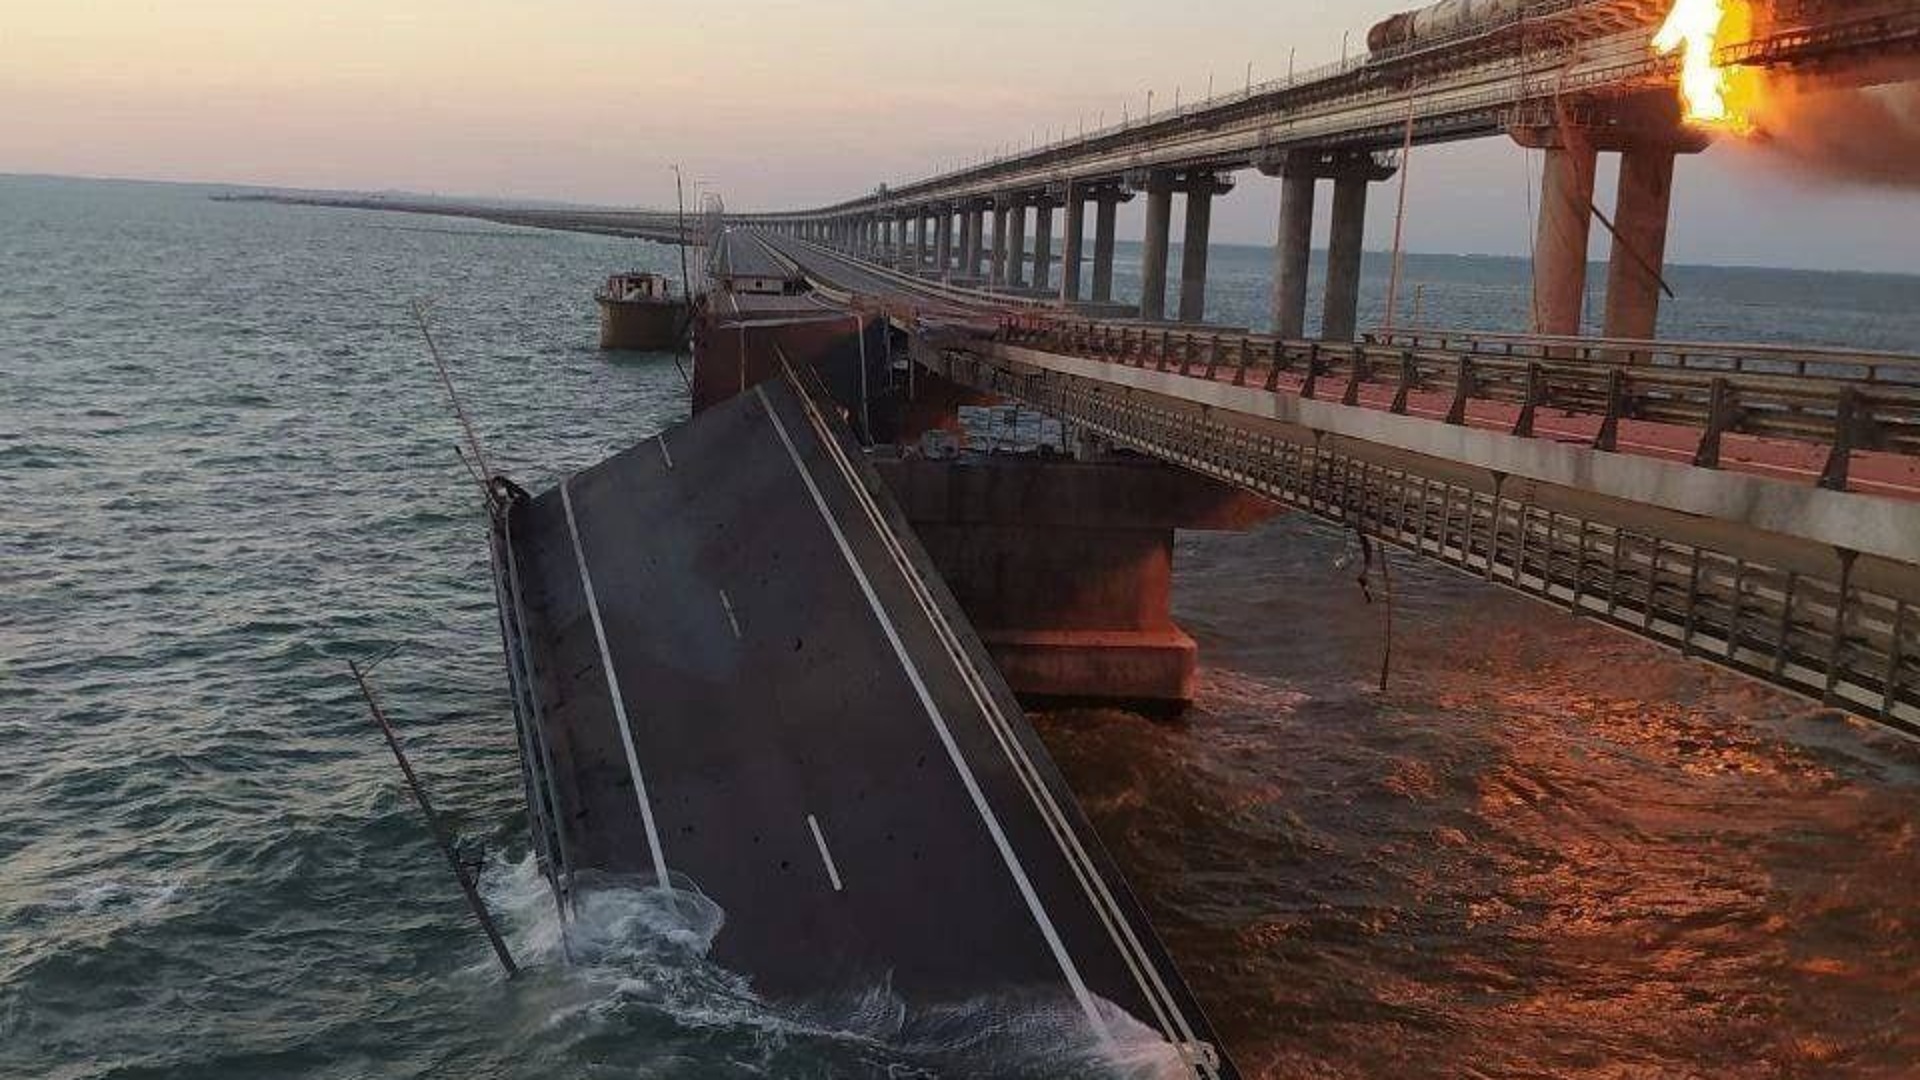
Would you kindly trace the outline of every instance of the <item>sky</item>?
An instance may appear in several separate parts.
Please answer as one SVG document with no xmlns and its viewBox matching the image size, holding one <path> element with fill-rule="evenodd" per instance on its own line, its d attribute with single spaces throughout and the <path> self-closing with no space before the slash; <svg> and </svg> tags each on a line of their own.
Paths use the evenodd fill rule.
<svg viewBox="0 0 1920 1080">
<path fill-rule="evenodd" d="M 740 210 L 830 203 L 1053 131 L 1141 113 L 1151 90 L 1157 108 L 1246 82 L 1333 60 L 1378 18 L 1405 6 L 1384 0 L 1332 5 L 1304 0 L 1214 0 L 1203 5 L 1129 0 L 823 0 L 669 6 L 575 0 L 0 0 L 0 171 L 671 206 L 675 161 Z M 1857 188 L 1807 178 L 1749 147 L 1722 145 L 1679 166 L 1672 261 L 1920 272 L 1920 192 Z M 1416 251 L 1517 254 L 1527 251 L 1530 159 L 1505 139 L 1415 150 L 1407 186 L 1406 247 Z M 1249 172 L 1213 212 L 1217 240 L 1268 244 L 1273 237 L 1279 183 Z M 1398 182 L 1374 187 L 1367 241 L 1375 249 L 1391 245 Z M 1612 171 L 1603 160 L 1599 203 L 1610 203 Z"/>
</svg>

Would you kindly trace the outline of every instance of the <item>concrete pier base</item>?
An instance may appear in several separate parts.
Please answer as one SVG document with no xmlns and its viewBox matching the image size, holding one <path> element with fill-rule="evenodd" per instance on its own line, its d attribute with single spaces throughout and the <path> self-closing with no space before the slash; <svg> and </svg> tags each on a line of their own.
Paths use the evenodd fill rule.
<svg viewBox="0 0 1920 1080">
<path fill-rule="evenodd" d="M 980 455 L 950 462 L 884 459 L 875 462 L 935 564 L 1016 694 L 1026 703 L 1091 702 L 1175 712 L 1192 702 L 1196 691 L 1198 646 L 1170 617 L 1174 528 L 1244 529 L 1272 515 L 1273 504 L 1171 468 L 1129 459 L 1090 462 Z"/>
</svg>

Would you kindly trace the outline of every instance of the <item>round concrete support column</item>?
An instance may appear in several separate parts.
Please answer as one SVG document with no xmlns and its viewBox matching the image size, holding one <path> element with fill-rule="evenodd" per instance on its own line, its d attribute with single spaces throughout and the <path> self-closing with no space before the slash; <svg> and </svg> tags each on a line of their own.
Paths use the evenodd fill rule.
<svg viewBox="0 0 1920 1080">
<path fill-rule="evenodd" d="M 1171 217 L 1172 185 L 1170 178 L 1158 175 L 1148 181 L 1145 231 L 1143 239 L 1141 272 L 1142 290 L 1139 305 L 1139 318 L 1146 322 L 1164 322 Z"/>
<path fill-rule="evenodd" d="M 1102 304 L 1112 303 L 1116 231 L 1117 225 L 1117 206 L 1121 200 L 1117 192 L 1102 192 L 1096 199 L 1096 220 L 1091 301 Z"/>
<path fill-rule="evenodd" d="M 1008 219 L 1011 210 L 1005 204 L 995 204 L 993 211 L 993 252 L 987 256 L 987 281 L 994 286 L 1004 286 L 1006 282 L 1006 232 L 1012 225 Z"/>
<path fill-rule="evenodd" d="M 952 268 L 952 234 L 954 215 L 950 207 L 939 211 L 934 219 L 935 231 L 934 269 L 943 278 Z"/>
<path fill-rule="evenodd" d="M 1546 148 L 1539 220 L 1534 255 L 1533 302 L 1536 333 L 1557 336 L 1572 336 L 1581 333 L 1584 306 L 1597 152 L 1590 146 Z"/>
<path fill-rule="evenodd" d="M 1635 149 L 1622 153 L 1614 222 L 1616 234 L 1610 259 L 1606 298 L 1604 336 L 1611 338 L 1651 339 L 1656 338 L 1676 155 L 1672 148 Z"/>
<path fill-rule="evenodd" d="M 1283 172 L 1282 194 L 1273 279 L 1272 324 L 1274 335 L 1292 341 L 1304 338 L 1317 179 L 1307 167 L 1297 166 Z"/>
<path fill-rule="evenodd" d="M 1198 175 L 1190 178 L 1187 183 L 1182 258 L 1181 286 L 1178 316 L 1181 323 L 1200 323 L 1205 321 L 1206 285 L 1210 240 L 1211 202 L 1215 196 L 1231 190 L 1231 184 L 1211 175 Z"/>
<path fill-rule="evenodd" d="M 1358 300 L 1361 277 L 1366 211 L 1369 177 L 1349 170 L 1335 177 L 1321 338 L 1330 341 L 1351 341 L 1356 337 Z"/>
<path fill-rule="evenodd" d="M 1065 218 L 1063 236 L 1061 294 L 1063 301 L 1070 303 L 1077 301 L 1080 295 L 1084 236 L 1085 199 L 1070 186 L 1064 208 Z"/>
<path fill-rule="evenodd" d="M 1048 196 L 1035 205 L 1034 215 L 1032 288 L 1045 291 L 1048 287 L 1051 273 L 1052 201 Z"/>
<path fill-rule="evenodd" d="M 1025 234 L 1028 207 L 1017 197 L 1005 211 L 1007 216 L 1006 251 L 1003 261 L 1004 282 L 1009 288 L 1018 289 L 1025 286 L 1026 245 Z"/>
</svg>

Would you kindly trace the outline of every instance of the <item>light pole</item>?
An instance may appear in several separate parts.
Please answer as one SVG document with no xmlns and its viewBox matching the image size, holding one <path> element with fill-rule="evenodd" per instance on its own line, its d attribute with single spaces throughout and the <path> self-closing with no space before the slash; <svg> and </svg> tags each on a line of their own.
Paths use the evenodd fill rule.
<svg viewBox="0 0 1920 1080">
<path fill-rule="evenodd" d="M 685 215 L 684 182 L 681 166 L 677 163 L 670 166 L 676 176 L 677 218 L 677 226 L 682 280 L 683 302 L 689 305 L 689 312 L 692 300 L 689 288 L 689 276 L 686 250 L 687 242 Z"/>
</svg>

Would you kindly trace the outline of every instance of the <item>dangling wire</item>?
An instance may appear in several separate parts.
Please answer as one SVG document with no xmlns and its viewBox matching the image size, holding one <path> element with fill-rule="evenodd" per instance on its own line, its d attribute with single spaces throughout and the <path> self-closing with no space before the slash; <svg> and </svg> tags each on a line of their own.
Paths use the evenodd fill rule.
<svg viewBox="0 0 1920 1080">
<path fill-rule="evenodd" d="M 463 429 L 472 460 L 484 477 L 493 475 L 488 465 L 473 425 L 457 393 L 448 368 L 438 348 L 429 325 L 426 301 L 415 298 L 411 307 L 447 395 L 449 403 Z"/>
<path fill-rule="evenodd" d="M 1378 686 L 1380 692 L 1384 693 L 1388 686 L 1392 660 L 1394 633 L 1394 598 L 1388 546 L 1383 543 L 1379 545 L 1380 571 L 1382 580 L 1384 643 Z M 1373 604 L 1372 578 L 1375 544 L 1356 524 L 1354 534 L 1358 541 L 1362 562 L 1356 580 L 1366 604 Z M 1344 556 L 1338 565 L 1345 565 Z"/>
</svg>

